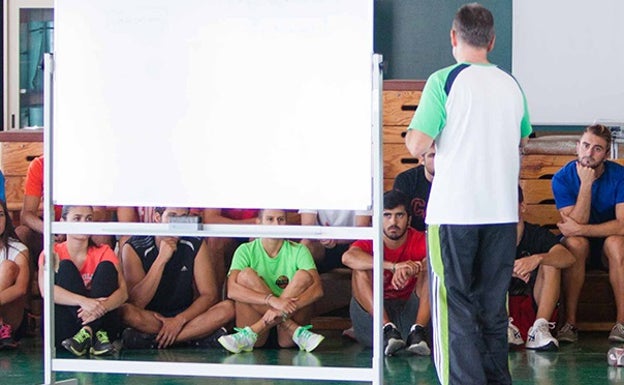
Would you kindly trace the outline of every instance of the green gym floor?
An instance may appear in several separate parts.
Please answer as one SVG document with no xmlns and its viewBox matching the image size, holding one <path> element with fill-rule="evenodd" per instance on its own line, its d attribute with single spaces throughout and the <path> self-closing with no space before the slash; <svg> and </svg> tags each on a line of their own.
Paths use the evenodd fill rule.
<svg viewBox="0 0 624 385">
<path fill-rule="evenodd" d="M 511 352 L 509 361 L 514 384 L 538 384 L 542 385 L 561 384 L 577 385 L 600 384 L 624 384 L 624 368 L 609 367 L 606 363 L 606 353 L 610 345 L 607 340 L 608 332 L 581 332 L 579 343 L 562 346 L 559 352 L 549 353 L 539 353 L 522 349 Z M 158 351 L 123 351 L 117 356 L 108 359 L 225 363 L 233 365 L 241 364 L 288 365 L 364 367 L 369 366 L 371 361 L 371 350 L 361 348 L 358 344 L 340 336 L 335 330 L 322 333 L 328 337 L 314 353 L 301 353 L 293 349 L 257 349 L 253 352 L 236 355 L 229 354 L 223 350 L 173 349 Z M 56 376 L 57 381 L 74 378 L 82 385 L 92 384 L 103 385 L 121 384 L 130 385 L 139 384 L 144 385 L 163 384 L 172 385 L 201 384 L 212 385 L 221 384 L 236 385 L 240 384 L 259 385 L 277 384 L 281 385 L 362 384 L 351 382 L 344 382 L 210 378 L 206 377 L 182 377 L 59 372 Z M 40 338 L 27 338 L 22 340 L 19 349 L 12 351 L 0 351 L 0 385 L 43 384 L 42 344 Z M 385 358 L 384 384 L 409 384 L 426 385 L 438 383 L 431 358 L 400 355 Z M 59 351 L 59 358 L 70 358 L 69 353 Z"/>
</svg>

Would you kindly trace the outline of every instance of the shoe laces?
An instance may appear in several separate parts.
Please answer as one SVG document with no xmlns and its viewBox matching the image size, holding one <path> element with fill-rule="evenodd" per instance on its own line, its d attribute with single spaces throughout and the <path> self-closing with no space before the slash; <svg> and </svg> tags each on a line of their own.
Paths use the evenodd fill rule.
<svg viewBox="0 0 624 385">
<path fill-rule="evenodd" d="M 560 330 L 561 333 L 564 333 L 570 331 L 570 332 L 574 332 L 576 328 L 571 324 L 566 322 L 562 328 Z"/>
<path fill-rule="evenodd" d="M 250 334 L 250 328 L 249 330 L 246 326 L 245 328 L 240 328 L 234 327 L 234 330 L 238 333 L 233 334 L 233 338 L 237 340 L 241 340 L 246 339 L 244 340 L 249 340 L 253 338 L 253 334 L 252 336 L 253 331 L 252 330 Z"/>
<path fill-rule="evenodd" d="M 300 326 L 298 329 L 297 338 L 300 339 L 307 339 L 311 337 L 313 333 L 308 330 L 312 328 L 312 325 L 306 325 L 304 326 Z"/>
<path fill-rule="evenodd" d="M 4 324 L 3 322 L 0 327 L 0 339 L 4 339 L 11 338 L 12 330 L 10 325 L 8 324 Z"/>
<path fill-rule="evenodd" d="M 106 331 L 102 330 L 100 330 L 96 332 L 96 336 L 97 340 L 101 343 L 109 343 L 110 341 Z"/>
<path fill-rule="evenodd" d="M 543 333 L 548 332 L 550 330 L 555 328 L 555 323 L 553 322 L 543 322 L 539 324 L 538 323 L 537 330 L 538 330 Z"/>
<path fill-rule="evenodd" d="M 75 340 L 79 343 L 83 343 L 86 340 L 90 338 L 91 338 L 91 336 L 87 330 L 83 328 L 79 329 L 81 330 L 72 338 Z"/>
</svg>

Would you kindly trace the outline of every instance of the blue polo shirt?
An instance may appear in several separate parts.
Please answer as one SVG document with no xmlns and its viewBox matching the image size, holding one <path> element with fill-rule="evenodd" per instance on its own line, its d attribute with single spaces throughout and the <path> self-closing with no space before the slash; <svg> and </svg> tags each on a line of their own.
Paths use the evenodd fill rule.
<svg viewBox="0 0 624 385">
<path fill-rule="evenodd" d="M 624 167 L 612 161 L 604 161 L 605 171 L 592 185 L 591 206 L 590 213 L 589 224 L 596 224 L 615 219 L 615 206 L 619 203 L 624 203 Z M 576 169 L 577 160 L 570 162 L 555 174 L 552 180 L 552 187 L 557 209 L 575 205 L 580 188 L 580 181 Z"/>
</svg>

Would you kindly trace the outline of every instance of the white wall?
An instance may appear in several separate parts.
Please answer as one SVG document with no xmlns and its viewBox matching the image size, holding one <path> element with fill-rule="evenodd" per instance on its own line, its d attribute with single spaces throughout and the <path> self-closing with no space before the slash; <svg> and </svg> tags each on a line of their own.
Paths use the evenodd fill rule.
<svg viewBox="0 0 624 385">
<path fill-rule="evenodd" d="M 513 16 L 512 71 L 525 91 L 528 100 L 532 122 L 538 124 L 586 125 L 596 120 L 624 121 L 624 51 L 622 41 L 622 25 L 624 18 L 624 2 L 620 0 L 595 0 L 590 2 L 578 0 L 513 0 Z"/>
</svg>

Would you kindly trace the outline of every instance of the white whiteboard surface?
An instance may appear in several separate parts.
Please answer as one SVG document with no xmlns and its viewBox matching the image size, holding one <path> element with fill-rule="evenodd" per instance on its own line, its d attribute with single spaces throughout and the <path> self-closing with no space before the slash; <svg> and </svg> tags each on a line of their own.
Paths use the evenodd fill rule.
<svg viewBox="0 0 624 385">
<path fill-rule="evenodd" d="M 55 4 L 55 70 L 53 142 L 53 196 L 56 203 L 69 204 L 258 208 L 263 207 L 290 208 L 363 209 L 371 205 L 371 86 L 373 38 L 373 1 L 354 0 L 106 0 L 57 0 Z"/>
<path fill-rule="evenodd" d="M 513 14 L 512 71 L 526 93 L 532 124 L 588 125 L 597 119 L 620 121 L 624 120 L 624 52 L 622 42 L 624 11 L 624 0 L 595 0 L 590 2 L 578 0 L 513 0 Z"/>
</svg>

